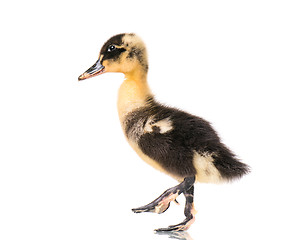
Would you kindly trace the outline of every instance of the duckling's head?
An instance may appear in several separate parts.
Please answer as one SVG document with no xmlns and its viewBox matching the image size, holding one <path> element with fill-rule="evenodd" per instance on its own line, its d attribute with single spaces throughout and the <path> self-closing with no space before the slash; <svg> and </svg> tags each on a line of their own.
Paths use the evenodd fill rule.
<svg viewBox="0 0 301 240">
<path fill-rule="evenodd" d="M 99 75 L 106 72 L 118 72 L 123 73 L 126 75 L 137 73 L 142 74 L 146 74 L 148 70 L 148 66 L 147 53 L 146 48 L 143 42 L 136 34 L 130 33 L 126 33 L 122 34 L 119 34 L 112 37 L 102 46 L 98 59 L 94 65 L 81 75 L 79 76 L 78 80 L 83 80 L 95 76 Z"/>
</svg>

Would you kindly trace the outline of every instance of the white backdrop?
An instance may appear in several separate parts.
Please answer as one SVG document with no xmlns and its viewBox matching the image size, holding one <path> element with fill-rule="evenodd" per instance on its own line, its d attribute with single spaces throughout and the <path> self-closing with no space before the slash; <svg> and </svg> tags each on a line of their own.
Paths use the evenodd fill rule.
<svg viewBox="0 0 301 240">
<path fill-rule="evenodd" d="M 127 144 L 119 124 L 116 106 L 117 90 L 123 79 L 123 74 L 107 74 L 81 82 L 77 82 L 77 77 L 95 62 L 102 44 L 112 35 L 124 32 L 135 32 L 144 39 L 148 47 L 150 67 L 149 82 L 158 99 L 167 104 L 181 108 L 209 120 L 217 130 L 225 143 L 242 159 L 252 167 L 252 173 L 240 181 L 226 185 L 195 185 L 195 206 L 198 211 L 195 223 L 186 235 L 186 239 L 270 239 L 274 237 L 289 239 L 300 239 L 300 213 L 300 130 L 301 28 L 300 5 L 299 1 L 159 1 L 54 1 L 29 1 L 4 2 L 0 4 L 1 35 L 0 134 L 0 239 L 167 239 L 172 236 L 154 234 L 153 229 L 178 223 L 184 219 L 183 210 L 184 198 L 179 197 L 180 207 L 173 204 L 167 212 L 161 215 L 132 213 L 131 208 L 143 205 L 151 201 L 168 188 L 177 184 L 174 180 L 153 169 L 140 160 Z"/>
</svg>

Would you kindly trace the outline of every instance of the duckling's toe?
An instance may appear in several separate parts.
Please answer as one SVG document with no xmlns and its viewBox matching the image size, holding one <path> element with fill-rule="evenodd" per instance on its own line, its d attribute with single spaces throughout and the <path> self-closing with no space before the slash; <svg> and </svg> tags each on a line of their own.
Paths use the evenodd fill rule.
<svg viewBox="0 0 301 240">
<path fill-rule="evenodd" d="M 151 203 L 144 206 L 137 208 L 132 209 L 132 210 L 134 213 L 151 212 L 157 213 L 159 214 L 164 212 L 169 208 L 170 204 L 171 203 L 162 204 L 164 203 L 157 203 L 159 204 L 153 203 Z"/>
<path fill-rule="evenodd" d="M 155 229 L 156 232 L 160 232 L 177 231 L 184 231 L 188 230 L 193 223 L 194 223 L 195 219 L 192 215 L 191 217 L 187 218 L 182 222 L 178 224 L 169 226 L 170 227 L 165 228 L 161 228 Z"/>
<path fill-rule="evenodd" d="M 172 199 L 178 195 L 174 196 L 176 194 L 171 194 L 165 197 L 161 195 L 161 196 L 152 202 L 144 206 L 137 208 L 132 209 L 133 212 L 136 213 L 148 212 L 152 212 L 160 214 L 165 212 L 169 207 L 170 206 L 170 202 L 174 200 Z"/>
</svg>

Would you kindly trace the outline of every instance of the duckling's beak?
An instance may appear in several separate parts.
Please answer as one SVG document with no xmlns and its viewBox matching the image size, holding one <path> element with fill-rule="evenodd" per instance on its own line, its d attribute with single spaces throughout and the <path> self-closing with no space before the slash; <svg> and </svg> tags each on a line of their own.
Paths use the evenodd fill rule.
<svg viewBox="0 0 301 240">
<path fill-rule="evenodd" d="M 78 77 L 79 82 L 81 80 L 82 80 L 90 78 L 101 74 L 105 72 L 105 68 L 100 62 L 100 57 L 93 66 L 92 66 L 86 71 Z"/>
</svg>

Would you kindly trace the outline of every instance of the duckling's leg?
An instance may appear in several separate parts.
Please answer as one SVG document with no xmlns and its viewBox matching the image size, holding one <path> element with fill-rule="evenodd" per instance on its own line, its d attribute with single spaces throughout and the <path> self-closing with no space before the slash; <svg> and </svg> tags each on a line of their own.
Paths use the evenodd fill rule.
<svg viewBox="0 0 301 240">
<path fill-rule="evenodd" d="M 191 186 L 188 190 L 184 190 L 184 193 L 186 200 L 185 208 L 184 213 L 186 217 L 186 219 L 182 222 L 176 225 L 172 225 L 166 228 L 161 228 L 154 230 L 158 232 L 174 231 L 181 231 L 188 230 L 190 226 L 194 223 L 195 219 L 195 216 L 196 212 L 194 208 L 193 200 L 194 194 L 194 186 Z"/>
<path fill-rule="evenodd" d="M 137 208 L 131 210 L 136 213 L 147 212 L 163 213 L 167 210 L 169 206 L 171 201 L 173 201 L 182 193 L 187 191 L 192 188 L 195 181 L 195 177 L 191 177 L 186 177 L 183 182 L 182 182 L 178 185 L 167 190 L 165 192 L 152 202 L 144 206 Z M 187 204 L 187 196 L 186 198 L 186 206 Z"/>
</svg>

